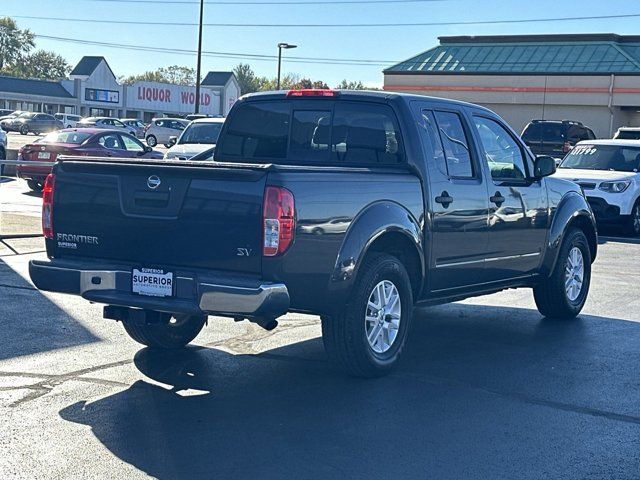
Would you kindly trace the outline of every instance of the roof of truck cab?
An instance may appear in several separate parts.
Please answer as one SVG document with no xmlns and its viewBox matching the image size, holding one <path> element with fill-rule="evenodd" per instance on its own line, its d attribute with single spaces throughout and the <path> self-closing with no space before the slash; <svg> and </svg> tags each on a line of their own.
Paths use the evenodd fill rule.
<svg viewBox="0 0 640 480">
<path fill-rule="evenodd" d="M 338 97 L 324 97 L 320 96 L 316 97 L 287 97 L 287 93 L 291 90 L 259 92 L 247 94 L 241 97 L 241 100 L 279 99 L 293 98 L 294 99 L 302 99 L 312 101 L 324 99 L 340 98 L 350 100 L 399 100 L 410 101 L 415 100 L 419 101 L 468 107 L 493 113 L 491 110 L 479 105 L 461 101 L 437 97 L 389 91 L 359 90 L 348 90 L 332 89 L 340 94 Z"/>
</svg>

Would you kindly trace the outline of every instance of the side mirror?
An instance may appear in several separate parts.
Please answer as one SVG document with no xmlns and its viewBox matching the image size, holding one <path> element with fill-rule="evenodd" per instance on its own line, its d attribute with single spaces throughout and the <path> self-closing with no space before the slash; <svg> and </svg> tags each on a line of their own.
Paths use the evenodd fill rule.
<svg viewBox="0 0 640 480">
<path fill-rule="evenodd" d="M 171 136 L 170 135 L 168 144 L 171 146 L 175 145 L 177 141 L 177 136 Z"/>
<path fill-rule="evenodd" d="M 535 158 L 534 167 L 534 178 L 539 179 L 554 174 L 556 171 L 556 161 L 553 157 L 547 156 L 539 156 Z"/>
<path fill-rule="evenodd" d="M 153 148 L 149 146 L 144 146 L 144 151 L 145 153 L 149 153 L 153 152 Z"/>
</svg>

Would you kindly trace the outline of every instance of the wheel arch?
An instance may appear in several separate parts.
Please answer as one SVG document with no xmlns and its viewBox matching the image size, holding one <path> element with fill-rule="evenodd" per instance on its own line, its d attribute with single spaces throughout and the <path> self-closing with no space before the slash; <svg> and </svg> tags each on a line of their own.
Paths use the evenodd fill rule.
<svg viewBox="0 0 640 480">
<path fill-rule="evenodd" d="M 330 280 L 328 289 L 333 304 L 339 304 L 349 296 L 365 258 L 371 252 L 383 252 L 396 256 L 404 265 L 410 277 L 415 297 L 422 291 L 425 267 L 422 229 L 419 223 L 408 210 L 395 202 L 381 201 L 368 206 L 356 216 L 349 227 L 338 254 Z"/>
<path fill-rule="evenodd" d="M 578 228 L 583 231 L 588 241 L 592 262 L 596 260 L 598 242 L 596 222 L 590 207 L 585 198 L 577 192 L 571 192 L 562 198 L 553 217 L 547 245 L 547 251 L 544 258 L 542 271 L 549 276 L 555 266 L 562 243 L 568 231 L 572 228 Z"/>
</svg>

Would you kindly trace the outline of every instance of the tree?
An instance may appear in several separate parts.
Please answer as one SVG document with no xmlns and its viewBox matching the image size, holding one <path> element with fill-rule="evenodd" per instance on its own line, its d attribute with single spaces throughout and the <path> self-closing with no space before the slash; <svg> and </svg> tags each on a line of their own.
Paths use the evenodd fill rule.
<svg viewBox="0 0 640 480">
<path fill-rule="evenodd" d="M 19 29 L 16 22 L 12 19 L 8 17 L 0 18 L 0 72 L 4 72 L 18 65 L 35 45 L 34 40 L 34 34 L 27 29 L 23 30 Z"/>
<path fill-rule="evenodd" d="M 53 52 L 43 50 L 39 50 L 25 57 L 20 64 L 13 67 L 9 72 L 15 76 L 25 78 L 33 78 L 49 80 L 58 80 L 66 78 L 71 69 L 70 65 L 66 61 L 63 57 Z"/>
<path fill-rule="evenodd" d="M 253 93 L 258 91 L 261 89 L 262 79 L 257 76 L 250 66 L 251 65 L 240 63 L 233 70 L 240 86 L 240 90 L 242 94 Z"/>
<path fill-rule="evenodd" d="M 314 81 L 308 78 L 303 78 L 291 85 L 291 88 L 296 89 L 329 89 L 328 85 L 322 81 Z"/>
<path fill-rule="evenodd" d="M 139 81 L 151 82 L 168 83 L 180 85 L 195 85 L 196 74 L 195 69 L 188 67 L 175 65 L 167 67 L 162 67 L 154 71 L 148 71 L 141 74 L 131 76 L 120 79 L 121 83 L 128 84 L 132 84 Z"/>
<path fill-rule="evenodd" d="M 369 89 L 360 81 L 348 81 L 344 78 L 336 87 L 337 89 L 354 90 L 364 90 Z"/>
</svg>

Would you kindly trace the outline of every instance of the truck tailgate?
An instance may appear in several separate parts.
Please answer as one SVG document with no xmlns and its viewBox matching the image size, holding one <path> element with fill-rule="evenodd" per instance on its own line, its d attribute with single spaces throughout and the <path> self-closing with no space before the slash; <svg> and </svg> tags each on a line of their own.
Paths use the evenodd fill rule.
<svg viewBox="0 0 640 480">
<path fill-rule="evenodd" d="M 55 235 L 51 247 L 54 258 L 95 258 L 120 261 L 150 268 L 165 268 L 178 267 L 251 273 L 261 273 L 262 206 L 267 170 L 259 166 L 245 167 L 221 167 L 208 164 L 152 162 L 129 162 L 64 160 L 57 165 L 53 214 Z"/>
</svg>

